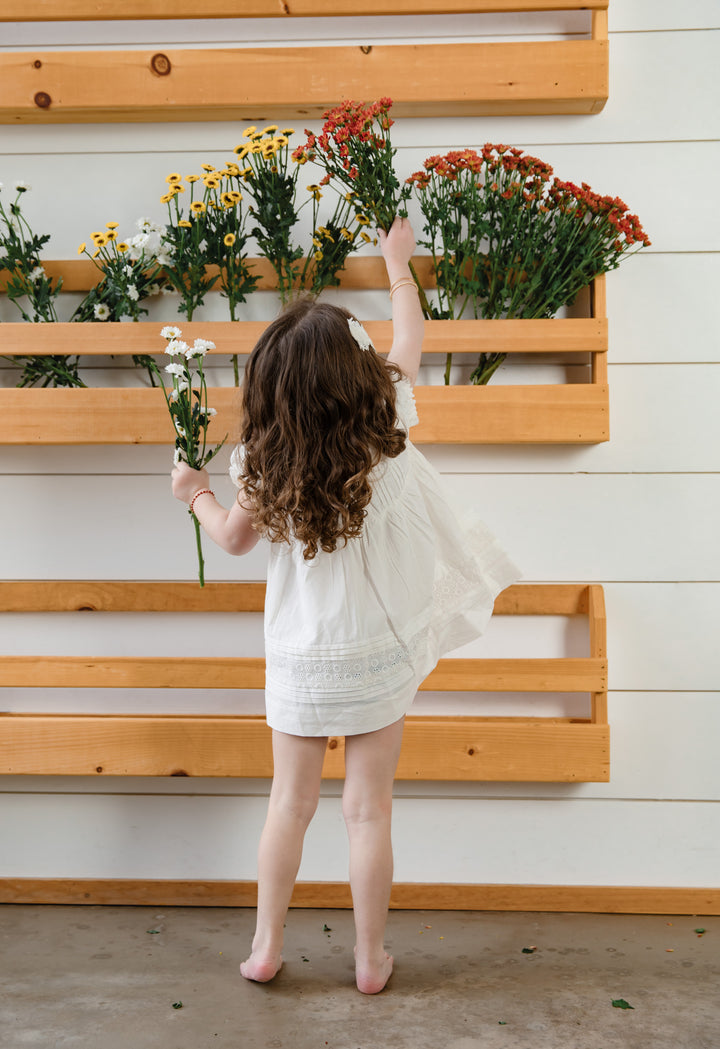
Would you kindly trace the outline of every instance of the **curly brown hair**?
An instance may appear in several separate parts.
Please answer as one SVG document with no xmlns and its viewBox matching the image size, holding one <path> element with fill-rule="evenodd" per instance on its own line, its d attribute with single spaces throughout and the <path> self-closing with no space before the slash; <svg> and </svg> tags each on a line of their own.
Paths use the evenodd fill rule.
<svg viewBox="0 0 720 1049">
<path fill-rule="evenodd" d="M 243 490 L 242 500 L 253 509 L 255 528 L 273 542 L 301 541 L 305 560 L 314 558 L 319 548 L 328 553 L 360 534 L 372 493 L 369 475 L 384 457 L 395 458 L 405 449 L 406 433 L 397 427 L 394 376 L 400 377 L 399 369 L 385 363 L 373 349 L 361 350 L 349 330 L 350 312 L 330 304 L 301 300 L 290 305 L 264 332 L 248 359 L 244 378 L 241 440 L 244 446 L 244 465 L 239 480 Z"/>
</svg>

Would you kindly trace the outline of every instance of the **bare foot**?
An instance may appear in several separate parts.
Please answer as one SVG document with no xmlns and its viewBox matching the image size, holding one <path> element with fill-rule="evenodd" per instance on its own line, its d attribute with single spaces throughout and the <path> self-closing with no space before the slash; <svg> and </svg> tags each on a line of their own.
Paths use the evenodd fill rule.
<svg viewBox="0 0 720 1049">
<path fill-rule="evenodd" d="M 249 980 L 263 983 L 271 981 L 277 974 L 280 970 L 282 966 L 282 957 L 278 955 L 264 956 L 253 952 L 249 958 L 240 965 L 240 971 L 242 976 Z"/>
<path fill-rule="evenodd" d="M 382 991 L 386 985 L 392 973 L 393 967 L 393 957 L 384 953 L 384 957 L 379 963 L 358 963 L 356 954 L 356 982 L 358 990 L 365 994 L 376 994 Z"/>
</svg>

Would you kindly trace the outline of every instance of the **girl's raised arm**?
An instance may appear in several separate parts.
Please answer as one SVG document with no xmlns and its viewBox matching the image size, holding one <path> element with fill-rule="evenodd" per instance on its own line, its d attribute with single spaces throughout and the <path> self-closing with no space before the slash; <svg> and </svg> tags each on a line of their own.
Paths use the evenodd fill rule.
<svg viewBox="0 0 720 1049">
<path fill-rule="evenodd" d="M 409 219 L 396 218 L 388 232 L 378 231 L 380 244 L 392 290 L 391 294 L 393 329 L 393 341 L 388 360 L 396 365 L 414 385 L 420 364 L 424 325 L 417 289 L 408 265 L 415 248 L 415 239 Z"/>
</svg>

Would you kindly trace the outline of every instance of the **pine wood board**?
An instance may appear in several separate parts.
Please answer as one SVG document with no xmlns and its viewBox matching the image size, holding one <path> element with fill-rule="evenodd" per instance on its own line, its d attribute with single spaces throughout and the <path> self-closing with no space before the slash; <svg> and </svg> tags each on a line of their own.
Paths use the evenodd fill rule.
<svg viewBox="0 0 720 1049">
<path fill-rule="evenodd" d="M 263 718 L 247 717 L 68 715 L 0 715 L 0 775 L 31 775 L 180 776 L 270 778 L 272 774 L 271 734 Z M 609 727 L 582 721 L 542 718 L 412 718 L 407 719 L 396 778 L 402 780 L 576 782 L 609 780 Z M 344 751 L 342 739 L 330 738 L 322 775 L 327 779 L 344 778 Z"/>
<path fill-rule="evenodd" d="M 120 6 L 112 0 L 6 0 L 0 12 L 0 21 L 80 21 L 84 20 L 218 18 L 259 17 L 263 18 L 394 15 L 408 15 L 525 12 L 586 9 L 597 10 L 607 9 L 608 0 L 207 0 L 200 10 L 196 0 L 127 0 Z"/>
<path fill-rule="evenodd" d="M 0 612 L 71 612 L 75 611 L 124 612 L 260 612 L 264 610 L 265 582 L 209 582 L 201 589 L 195 581 L 76 580 L 0 580 Z M 516 584 L 507 588 L 495 600 L 494 615 L 588 615 L 588 590 L 603 590 L 598 586 L 589 587 L 585 584 Z M 591 655 L 604 656 L 606 651 L 596 646 L 591 647 Z"/>
<path fill-rule="evenodd" d="M 265 684 L 265 660 L 251 657 L 154 657 L 0 656 L 0 687 L 19 688 L 110 688 L 263 689 Z M 582 657 L 545 659 L 443 659 L 419 687 L 429 691 L 479 691 L 598 692 L 607 689 L 607 667 L 604 658 Z"/>
<path fill-rule="evenodd" d="M 497 352 L 532 354 L 585 352 L 604 355 L 608 347 L 608 323 L 606 317 L 590 318 L 425 320 L 424 326 L 423 354 L 445 354 L 474 355 Z M 64 355 L 97 356 L 129 356 L 135 354 L 163 355 L 167 343 L 160 333 L 166 323 L 136 322 L 45 323 L 7 322 L 2 325 L 2 356 Z M 191 344 L 197 337 L 214 341 L 216 348 L 207 352 L 210 358 L 249 354 L 268 325 L 267 321 L 184 321 L 181 316 L 171 323 L 182 331 L 182 338 Z M 379 352 L 388 352 L 392 342 L 392 320 L 363 320 L 363 324 Z"/>
<path fill-rule="evenodd" d="M 407 910 L 452 910 L 687 915 L 709 916 L 720 914 L 720 889 L 713 887 L 493 884 L 399 882 L 392 885 L 390 908 Z M 45 878 L 8 877 L 0 879 L 0 903 L 15 904 L 171 906 L 252 907 L 257 906 L 257 883 L 252 881 L 203 880 Z M 344 882 L 301 882 L 296 884 L 291 903 L 291 907 L 351 909 L 352 901 L 349 885 Z"/>
<path fill-rule="evenodd" d="M 609 389 L 607 385 L 571 384 L 566 385 L 421 387 L 414 389 L 421 422 L 410 432 L 414 443 L 490 443 L 596 443 L 609 440 Z M 174 434 L 161 389 L 156 388 L 18 389 L 0 389 L 0 444 L 23 445 L 126 444 L 173 444 Z M 207 402 L 218 411 L 207 432 L 210 445 L 229 433 L 231 441 L 236 439 L 241 399 L 239 390 L 231 387 L 209 389 Z"/>
<path fill-rule="evenodd" d="M 321 63 L 314 47 L 173 50 L 9 52 L 0 54 L 0 123 L 84 123 L 231 120 L 276 118 L 283 122 L 316 118 L 344 98 L 392 97 L 394 116 L 423 117 L 535 114 L 588 114 L 600 111 L 608 98 L 608 40 L 386 45 L 367 47 L 323 47 Z"/>
</svg>

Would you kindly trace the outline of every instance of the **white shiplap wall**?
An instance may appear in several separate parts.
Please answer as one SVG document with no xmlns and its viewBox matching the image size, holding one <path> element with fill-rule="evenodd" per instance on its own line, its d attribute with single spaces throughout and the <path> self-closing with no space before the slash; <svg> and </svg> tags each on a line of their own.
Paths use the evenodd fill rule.
<svg viewBox="0 0 720 1049">
<path fill-rule="evenodd" d="M 716 886 L 720 869 L 720 786 L 715 749 L 720 723 L 718 488 L 720 366 L 718 340 L 719 231 L 713 172 L 718 170 L 718 9 L 715 0 L 611 0 L 611 100 L 598 116 L 399 121 L 394 130 L 400 173 L 410 173 L 429 153 L 496 140 L 519 145 L 551 162 L 559 175 L 621 196 L 639 213 L 654 246 L 608 277 L 612 440 L 597 447 L 424 448 L 431 461 L 474 503 L 523 567 L 526 581 L 590 581 L 604 584 L 608 608 L 613 773 L 609 784 L 397 784 L 396 877 L 401 881 Z M 12 778 L 0 782 L 0 877 L 255 878 L 255 851 L 269 785 L 261 781 Z M 165 448 L 0 449 L 3 502 L 0 578 L 187 578 L 194 572 L 192 539 L 183 509 L 169 496 Z M 115 218 L 126 230 L 140 213 L 163 218 L 158 198 L 166 172 L 226 160 L 243 127 L 211 122 L 202 124 L 23 127 L 0 128 L 0 181 L 28 180 L 35 187 L 25 203 L 37 231 L 53 232 L 48 257 L 70 257 L 89 231 Z M 197 23 L 117 23 L 3 26 L 3 49 L 215 45 L 303 40 L 320 43 L 562 36 L 586 31 L 587 15 L 541 16 L 369 19 Z M 82 640 L 68 617 L 3 616 L 0 641 L 4 652 L 174 652 L 182 633 L 182 652 L 250 654 L 262 636 L 257 617 L 206 616 L 189 631 L 183 617 L 122 616 L 83 622 Z M 231 694 L 95 693 L 46 695 L 6 689 L 4 709 L 235 710 L 239 700 Z M 494 620 L 477 654 L 576 655 L 586 642 L 563 622 Z M 347 870 L 337 785 L 326 785 L 300 873 L 307 880 L 343 879 Z M 235 562 L 207 546 L 208 578 L 263 578 L 263 552 Z M 513 698 L 516 713 L 586 710 L 586 697 Z M 441 696 L 424 694 L 419 708 L 499 711 L 508 700 L 493 696 L 447 709 Z M 352 304 L 368 316 L 388 316 L 385 296 L 371 294 Z M 90 362 L 93 384 L 106 382 L 109 362 Z M 261 710 L 261 694 L 242 696 L 241 710 Z M 523 380 L 530 370 L 523 363 L 508 369 L 507 381 Z M 113 382 L 133 381 L 121 367 L 111 365 Z M 273 310 L 267 296 L 252 308 L 261 316 Z M 216 463 L 214 485 L 222 492 L 224 463 Z M 0 384 L 13 384 L 12 371 L 4 366 Z M 204 316 L 223 316 L 213 302 Z M 13 317 L 4 303 L 0 320 Z"/>
</svg>

